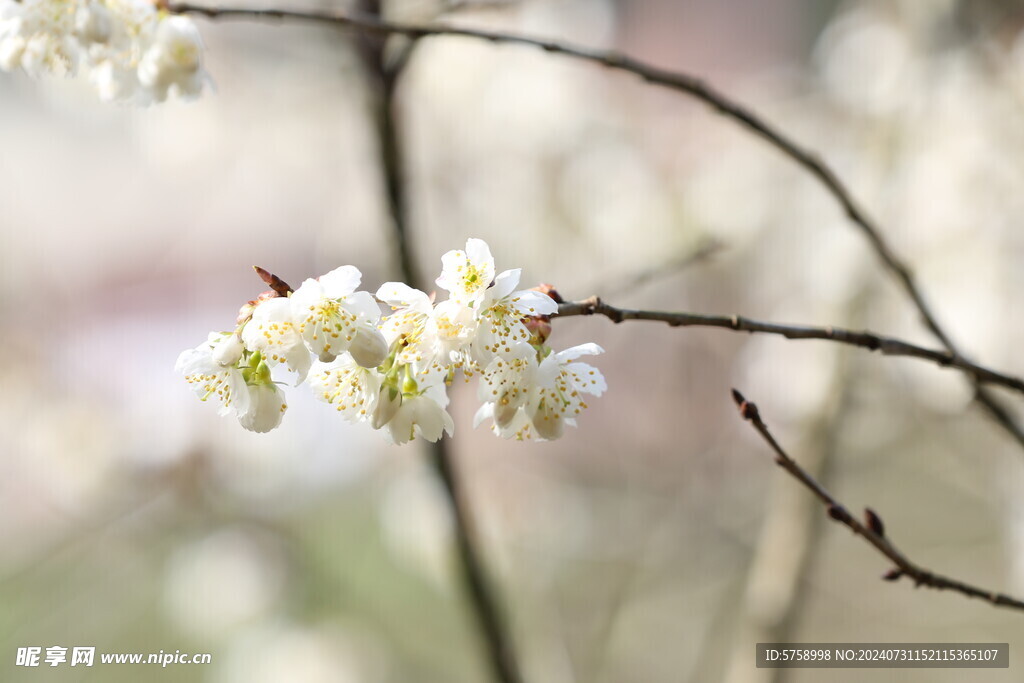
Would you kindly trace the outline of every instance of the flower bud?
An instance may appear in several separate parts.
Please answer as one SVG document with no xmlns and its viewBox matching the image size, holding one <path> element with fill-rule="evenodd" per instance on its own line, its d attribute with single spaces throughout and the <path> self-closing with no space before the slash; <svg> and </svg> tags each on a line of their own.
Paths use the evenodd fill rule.
<svg viewBox="0 0 1024 683">
<path fill-rule="evenodd" d="M 550 322 L 550 316 L 536 316 L 524 319 L 524 323 L 527 329 L 531 334 L 532 337 L 531 342 L 539 345 L 544 344 L 551 334 L 552 330 L 552 326 Z"/>
<path fill-rule="evenodd" d="M 280 424 L 287 407 L 284 401 L 284 394 L 272 383 L 266 384 L 248 385 L 246 388 L 249 394 L 249 409 L 238 416 L 240 424 L 246 429 L 254 432 L 263 433 L 270 431 Z"/>
<path fill-rule="evenodd" d="M 372 413 L 371 424 L 374 429 L 379 429 L 391 421 L 397 413 L 402 403 L 402 393 L 395 388 L 390 386 L 384 386 L 381 389 Z"/>
<path fill-rule="evenodd" d="M 378 329 L 368 326 L 359 326 L 349 348 L 351 354 L 356 363 L 362 367 L 370 369 L 379 367 L 387 358 L 389 354 L 388 344 Z"/>
</svg>

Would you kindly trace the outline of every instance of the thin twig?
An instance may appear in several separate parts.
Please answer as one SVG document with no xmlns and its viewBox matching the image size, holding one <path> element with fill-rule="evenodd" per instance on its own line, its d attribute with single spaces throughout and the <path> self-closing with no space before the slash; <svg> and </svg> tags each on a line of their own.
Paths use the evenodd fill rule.
<svg viewBox="0 0 1024 683">
<path fill-rule="evenodd" d="M 881 518 L 869 508 L 865 508 L 865 522 L 858 520 L 819 483 L 793 460 L 772 436 L 762 419 L 755 404 L 746 400 L 740 392 L 733 388 L 732 396 L 739 408 L 741 416 L 751 424 L 776 454 L 775 462 L 807 488 L 825 505 L 830 518 L 844 525 L 873 546 L 883 555 L 893 562 L 895 567 L 882 576 L 885 580 L 895 581 L 905 576 L 913 580 L 916 586 L 924 586 L 939 590 L 951 590 L 973 598 L 977 598 L 998 606 L 1024 610 L 1024 602 L 1007 595 L 978 588 L 969 584 L 934 573 L 915 564 L 899 551 L 886 536 Z"/>
<path fill-rule="evenodd" d="M 584 300 L 559 304 L 559 317 L 599 314 L 617 323 L 627 320 L 643 320 L 663 322 L 671 326 L 710 327 L 744 332 L 772 334 L 795 340 L 802 339 L 826 340 L 881 352 L 885 355 L 911 357 L 930 361 L 940 366 L 958 368 L 978 382 L 1002 386 L 1024 394 L 1024 380 L 971 362 L 946 350 L 930 349 L 868 331 L 857 331 L 836 327 L 820 327 L 763 322 L 739 316 L 709 315 L 675 312 L 636 310 L 617 308 L 604 303 L 599 297 L 594 296 Z"/>
</svg>

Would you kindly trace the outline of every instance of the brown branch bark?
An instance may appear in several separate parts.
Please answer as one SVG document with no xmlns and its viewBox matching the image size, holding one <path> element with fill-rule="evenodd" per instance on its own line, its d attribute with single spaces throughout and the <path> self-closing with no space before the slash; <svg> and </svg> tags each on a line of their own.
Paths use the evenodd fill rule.
<svg viewBox="0 0 1024 683">
<path fill-rule="evenodd" d="M 895 338 L 883 336 L 869 331 L 856 331 L 832 326 L 820 327 L 765 322 L 739 316 L 709 315 L 687 313 L 622 309 L 605 304 L 599 297 L 594 296 L 581 301 L 559 304 L 559 317 L 599 314 L 617 323 L 627 320 L 642 320 L 663 322 L 671 326 L 708 327 L 727 329 L 742 332 L 778 335 L 792 340 L 809 339 L 826 340 L 880 352 L 884 355 L 910 357 L 930 361 L 940 366 L 957 368 L 979 383 L 1001 386 L 1024 394 L 1024 379 L 994 370 L 971 362 L 947 350 L 929 349 Z"/>
<path fill-rule="evenodd" d="M 438 474 L 452 503 L 455 523 L 456 540 L 461 561 L 464 583 L 475 611 L 487 649 L 491 668 L 496 680 L 502 683 L 519 683 L 523 682 L 512 640 L 505 627 L 496 598 L 488 580 L 478 551 L 477 534 L 471 511 L 459 478 L 455 470 L 449 442 L 443 436 L 438 442 L 429 444 L 431 462 Z"/>
<path fill-rule="evenodd" d="M 869 508 L 865 508 L 864 523 L 857 519 L 816 480 L 788 455 L 772 435 L 761 417 L 757 405 L 746 400 L 740 392 L 733 388 L 732 395 L 742 417 L 750 423 L 775 453 L 775 462 L 815 495 L 824 505 L 830 518 L 848 528 L 855 534 L 860 536 L 895 565 L 883 576 L 884 580 L 895 581 L 905 576 L 913 580 L 916 586 L 924 586 L 938 590 L 949 590 L 988 602 L 995 606 L 1024 610 L 1024 602 L 1008 595 L 979 588 L 956 579 L 949 578 L 917 565 L 907 558 L 886 536 L 881 518 Z"/>
</svg>

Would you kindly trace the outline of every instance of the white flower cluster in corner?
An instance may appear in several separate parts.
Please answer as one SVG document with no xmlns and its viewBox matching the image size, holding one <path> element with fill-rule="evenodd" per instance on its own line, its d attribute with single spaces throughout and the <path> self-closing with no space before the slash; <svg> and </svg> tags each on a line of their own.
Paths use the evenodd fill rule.
<svg viewBox="0 0 1024 683">
<path fill-rule="evenodd" d="M 203 45 L 197 28 L 190 18 L 166 13 L 148 0 L 0 0 L 0 69 L 10 72 L 19 68 L 34 77 L 49 74 L 70 76 L 86 74 L 103 101 L 122 101 L 144 105 L 174 97 L 189 99 L 197 97 L 209 79 L 203 67 Z"/>
<path fill-rule="evenodd" d="M 202 400 L 216 399 L 223 415 L 235 414 L 244 428 L 263 433 L 278 426 L 287 407 L 282 390 L 270 373 L 275 366 L 294 373 L 297 386 L 307 380 L 317 398 L 333 406 L 346 421 L 368 423 L 393 443 L 405 443 L 418 436 L 433 442 L 454 430 L 446 391 L 458 373 L 478 376 L 481 405 L 474 424 L 491 419 L 495 433 L 505 438 L 556 440 L 587 406 L 584 395 L 601 395 L 607 386 L 599 370 L 578 359 L 603 352 L 597 344 L 584 344 L 557 353 L 547 346 L 548 316 L 557 312 L 557 304 L 547 293 L 519 289 L 520 269 L 495 273 L 495 264 L 486 242 L 470 238 L 465 249 L 445 253 L 437 285 L 450 294 L 447 300 L 435 304 L 432 296 L 399 282 L 384 283 L 374 296 L 358 289 L 362 275 L 354 266 L 343 266 L 317 279 L 309 279 L 285 297 L 270 291 L 243 307 L 235 331 L 211 334 L 206 342 L 179 355 L 177 366 Z M 383 317 L 379 302 L 391 308 Z"/>
</svg>

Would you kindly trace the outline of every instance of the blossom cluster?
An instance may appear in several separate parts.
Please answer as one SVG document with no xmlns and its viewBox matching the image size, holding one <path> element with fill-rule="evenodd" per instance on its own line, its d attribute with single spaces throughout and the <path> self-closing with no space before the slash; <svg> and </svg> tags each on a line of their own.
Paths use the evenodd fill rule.
<svg viewBox="0 0 1024 683">
<path fill-rule="evenodd" d="M 191 19 L 161 11 L 151 0 L 0 0 L 0 69 L 7 71 L 20 69 L 35 77 L 46 74 L 87 76 L 103 101 L 122 101 L 145 105 L 175 97 L 190 99 L 196 97 L 209 79 L 203 67 L 203 45 L 197 28 Z"/>
<path fill-rule="evenodd" d="M 470 238 L 464 250 L 451 250 L 442 257 L 442 271 L 436 282 L 449 298 L 436 304 L 433 296 L 399 282 L 385 282 L 374 295 L 360 290 L 361 272 L 352 265 L 342 266 L 316 279 L 308 279 L 292 293 L 284 284 L 242 307 L 235 331 L 211 333 L 207 341 L 179 355 L 177 366 L 202 400 L 216 399 L 223 415 L 235 414 L 244 428 L 262 433 L 278 427 L 287 408 L 284 393 L 271 371 L 293 374 L 297 385 L 307 382 L 317 399 L 332 405 L 348 422 L 368 424 L 394 443 L 405 443 L 418 436 L 432 442 L 454 431 L 447 390 L 457 376 L 478 377 L 478 396 L 482 404 L 476 415 L 474 427 L 489 419 L 496 434 L 505 438 L 556 440 L 586 407 L 585 394 L 600 396 L 607 387 L 601 372 L 579 358 L 603 352 L 592 342 L 557 352 L 547 345 L 548 317 L 558 311 L 554 298 L 537 290 L 519 290 L 520 269 L 497 272 L 487 243 Z M 391 310 L 382 316 L 381 303 Z"/>
</svg>

